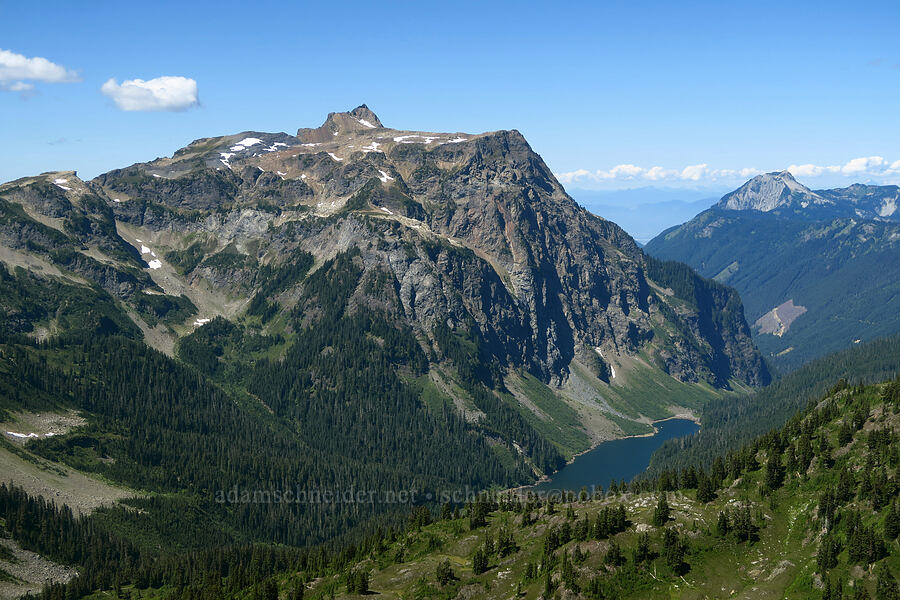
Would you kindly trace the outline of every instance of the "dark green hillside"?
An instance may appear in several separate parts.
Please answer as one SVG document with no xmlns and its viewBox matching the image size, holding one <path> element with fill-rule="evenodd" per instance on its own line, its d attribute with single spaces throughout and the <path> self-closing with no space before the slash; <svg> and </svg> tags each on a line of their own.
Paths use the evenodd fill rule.
<svg viewBox="0 0 900 600">
<path fill-rule="evenodd" d="M 728 383 L 729 367 L 728 348 L 741 344 L 735 337 L 722 334 L 727 331 L 740 331 L 749 337 L 741 299 L 734 289 L 720 283 L 701 277 L 687 265 L 674 261 L 663 261 L 647 256 L 647 273 L 651 279 L 671 290 L 677 299 L 698 309 L 699 318 L 696 325 L 710 345 L 703 351 L 710 355 L 711 376 L 716 377 L 716 385 L 726 387 Z M 760 363 L 760 384 L 767 385 L 772 378 L 764 363 Z M 684 323 L 664 303 L 660 303 L 669 318 L 684 328 Z M 666 349 L 675 354 L 683 352 L 672 337 L 666 341 Z M 743 346 L 752 347 L 747 341 Z"/>
<path fill-rule="evenodd" d="M 844 381 L 855 383 L 871 383 L 891 378 L 900 372 L 900 334 L 856 346 L 813 361 L 770 385 L 750 395 L 721 401 L 717 399 L 711 400 L 702 410 L 702 429 L 691 437 L 666 441 L 654 454 L 647 473 L 657 474 L 666 469 L 682 468 L 692 464 L 710 466 L 715 458 L 724 456 L 727 452 L 736 450 L 751 440 L 783 425 L 810 400 L 819 396 Z"/>
<path fill-rule="evenodd" d="M 324 506 L 320 504 L 223 504 L 215 501 L 220 490 L 340 490 L 350 480 L 359 490 L 484 488 L 497 484 L 507 486 L 533 479 L 523 462 L 504 461 L 475 430 L 450 410 L 434 416 L 419 399 L 418 392 L 397 373 L 419 374 L 427 363 L 421 349 L 405 330 L 375 313 L 343 313 L 347 290 L 340 288 L 341 277 L 325 268 L 308 288 L 309 302 L 323 308 L 323 317 L 301 328 L 299 309 L 295 340 L 282 361 L 260 358 L 274 341 L 219 319 L 184 339 L 181 351 L 196 370 L 123 335 L 138 336 L 135 328 L 108 294 L 96 289 L 0 268 L 0 290 L 9 325 L 0 344 L 0 408 L 6 413 L 80 409 L 88 423 L 65 434 L 27 442 L 26 451 L 150 494 L 154 501 L 140 505 L 147 518 L 125 513 L 112 521 L 157 548 L 204 547 L 212 542 L 261 540 L 302 546 L 356 533 L 378 513 L 385 524 L 400 508 L 386 504 Z M 30 325 L 51 318 L 57 336 L 43 344 L 30 339 Z M 230 362 L 219 370 L 221 349 L 235 343 L 248 360 Z M 190 506 L 180 528 L 172 529 L 168 517 Z M 335 262 L 350 267 L 352 256 Z M 16 316 L 27 310 L 28 322 Z"/>
<path fill-rule="evenodd" d="M 42 595 L 48 599 L 78 596 L 78 590 L 103 588 L 90 597 L 109 598 L 129 594 L 147 598 L 356 598 L 373 595 L 384 598 L 609 598 L 855 598 L 896 599 L 900 593 L 900 505 L 897 500 L 900 457 L 900 379 L 874 386 L 841 386 L 811 402 L 782 427 L 752 441 L 712 469 L 691 466 L 610 490 L 604 495 L 551 499 L 509 494 L 473 496 L 463 506 L 448 504 L 434 515 L 425 508 L 414 509 L 403 526 L 378 532 L 359 544 L 334 553 L 234 546 L 148 562 L 147 555 L 123 542 L 99 536 L 82 523 L 0 487 L 0 515 L 15 538 L 31 548 L 47 549 L 64 535 L 88 544 L 110 561 L 106 569 L 94 566 L 67 588 L 56 586 Z M 55 556 L 97 565 L 78 543 L 56 548 Z M 18 523 L 39 517 L 59 524 L 37 537 Z"/>
<path fill-rule="evenodd" d="M 813 358 L 848 347 L 858 340 L 864 341 L 900 332 L 900 223 L 840 219 L 818 222 L 789 218 L 776 214 L 714 208 L 702 213 L 686 224 L 666 230 L 646 245 L 645 251 L 659 258 L 684 262 L 702 274 L 732 286 L 740 292 L 755 341 L 763 353 L 779 370 L 790 371 Z M 782 336 L 761 333 L 753 325 L 760 317 L 788 300 L 806 309 Z"/>
</svg>

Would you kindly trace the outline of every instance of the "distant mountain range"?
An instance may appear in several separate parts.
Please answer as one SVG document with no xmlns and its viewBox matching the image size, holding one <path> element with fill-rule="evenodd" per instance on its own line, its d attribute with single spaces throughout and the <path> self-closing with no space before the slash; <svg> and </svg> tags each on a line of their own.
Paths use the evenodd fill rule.
<svg viewBox="0 0 900 600">
<path fill-rule="evenodd" d="M 897 186 L 854 185 L 832 190 L 809 190 L 786 171 L 758 175 L 685 224 L 668 229 L 648 243 L 645 251 L 657 257 L 685 262 L 704 275 L 735 287 L 742 295 L 748 320 L 753 323 L 754 339 L 766 356 L 781 370 L 791 370 L 810 359 L 876 337 L 900 332 L 900 193 Z"/>
<path fill-rule="evenodd" d="M 804 220 L 815 221 L 843 218 L 853 218 L 864 220 L 900 221 L 900 213 L 897 209 L 900 201 L 897 185 L 883 186 L 856 184 L 846 188 L 813 191 L 799 183 L 787 170 L 760 175 L 755 177 L 736 190 L 722 197 L 716 206 L 723 210 L 743 211 L 748 210 L 775 214 Z"/>
<path fill-rule="evenodd" d="M 713 205 L 721 195 L 705 190 L 687 190 L 672 188 L 646 187 L 620 190 L 599 190 L 567 189 L 571 196 L 580 204 L 593 213 L 615 222 L 633 236 L 638 243 L 643 245 L 664 230 L 672 226 L 686 221 L 699 212 Z"/>
</svg>

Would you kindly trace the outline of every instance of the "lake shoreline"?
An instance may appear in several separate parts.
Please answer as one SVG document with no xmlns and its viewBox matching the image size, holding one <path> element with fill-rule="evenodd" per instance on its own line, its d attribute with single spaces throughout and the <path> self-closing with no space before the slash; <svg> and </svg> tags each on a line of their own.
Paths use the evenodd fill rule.
<svg viewBox="0 0 900 600">
<path fill-rule="evenodd" d="M 674 420 L 681 420 L 690 421 L 702 428 L 702 424 L 700 419 L 690 412 L 660 419 L 649 422 L 648 424 L 655 430 L 651 433 L 641 434 L 636 434 L 615 439 L 624 439 L 635 438 L 652 437 L 659 434 L 659 430 L 656 426 L 656 424 Z M 594 448 L 605 442 L 604 440 L 595 445 Z"/>
<path fill-rule="evenodd" d="M 597 442 L 590 447 L 575 454 L 559 469 L 551 475 L 555 476 L 571 465 L 580 457 L 594 451 L 602 445 L 607 443 L 631 439 L 651 438 L 660 434 L 660 430 L 657 424 L 675 420 L 688 421 L 693 423 L 699 427 L 703 427 L 700 419 L 690 411 L 674 415 L 661 419 L 654 420 L 647 423 L 653 428 L 653 432 L 629 435 L 608 440 L 601 440 Z M 542 484 L 547 483 L 552 481 L 552 477 L 544 474 L 538 480 L 531 484 L 524 485 L 508 489 L 508 492 L 518 493 L 531 491 Z"/>
</svg>

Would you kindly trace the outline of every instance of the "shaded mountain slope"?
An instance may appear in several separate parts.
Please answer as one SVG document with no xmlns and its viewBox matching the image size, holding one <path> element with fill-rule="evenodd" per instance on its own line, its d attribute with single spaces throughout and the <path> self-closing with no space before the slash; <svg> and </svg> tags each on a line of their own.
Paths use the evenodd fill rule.
<svg viewBox="0 0 900 600">
<path fill-rule="evenodd" d="M 900 224 L 893 209 L 897 192 L 896 186 L 853 186 L 845 189 L 812 191 L 797 183 L 787 172 L 758 176 L 685 224 L 663 232 L 646 246 L 646 252 L 661 258 L 681 261 L 697 269 L 701 274 L 735 287 L 741 294 L 759 348 L 781 370 L 791 370 L 811 359 L 855 343 L 900 332 Z M 775 309 L 788 301 L 804 311 L 785 327 L 778 326 Z"/>
</svg>

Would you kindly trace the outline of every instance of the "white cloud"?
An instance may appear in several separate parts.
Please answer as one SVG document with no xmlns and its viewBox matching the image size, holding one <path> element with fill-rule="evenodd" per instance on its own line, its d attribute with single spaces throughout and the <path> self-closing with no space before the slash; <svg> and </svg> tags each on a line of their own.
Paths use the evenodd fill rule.
<svg viewBox="0 0 900 600">
<path fill-rule="evenodd" d="M 900 159 L 889 165 L 887 160 L 879 156 L 871 156 L 854 158 L 842 165 L 818 165 L 812 164 L 792 165 L 787 168 L 794 176 L 805 177 L 816 177 L 824 175 L 842 175 L 850 177 L 881 176 L 892 173 L 896 168 L 900 168 Z"/>
<path fill-rule="evenodd" d="M 670 183 L 717 182 L 727 182 L 731 183 L 746 180 L 763 172 L 757 168 L 749 167 L 734 169 L 713 169 L 704 163 L 684 167 L 680 169 L 672 169 L 656 166 L 646 168 L 632 164 L 620 164 L 608 170 L 599 169 L 594 171 L 583 169 L 557 174 L 557 178 L 564 184 L 598 184 L 619 181 L 635 181 Z M 792 164 L 787 168 L 795 177 L 810 178 L 825 176 L 848 178 L 858 181 L 872 180 L 891 183 L 900 173 L 900 160 L 891 162 L 880 156 L 857 157 L 840 165 Z M 782 170 L 778 168 L 769 171 Z"/>
<path fill-rule="evenodd" d="M 841 170 L 845 174 L 851 174 L 868 172 L 872 170 L 877 170 L 888 162 L 883 158 L 878 156 L 872 156 L 870 157 L 863 157 L 853 159 L 844 165 Z"/>
<path fill-rule="evenodd" d="M 563 183 L 571 183 L 580 179 L 588 179 L 593 176 L 593 172 L 583 169 L 579 169 L 574 171 L 557 175 L 558 180 Z"/>
<path fill-rule="evenodd" d="M 608 170 L 599 169 L 594 171 L 581 169 L 556 175 L 560 182 L 567 184 L 588 182 L 621 181 L 632 181 L 637 180 L 651 182 L 696 182 L 702 180 L 719 180 L 724 179 L 747 178 L 760 173 L 758 169 L 753 168 L 733 169 L 710 169 L 706 163 L 694 165 L 690 165 L 681 169 L 668 169 L 661 166 L 646 168 L 631 164 L 620 164 Z"/>
<path fill-rule="evenodd" d="M 26 92 L 34 89 L 33 81 L 52 83 L 65 83 L 76 82 L 80 80 L 77 73 L 42 57 L 29 57 L 6 50 L 0 49 L 0 89 L 16 92 Z"/>
<path fill-rule="evenodd" d="M 20 81 L 17 81 L 7 85 L 5 89 L 15 92 L 23 92 L 30 91 L 34 89 L 34 84 L 29 83 Z"/>
<path fill-rule="evenodd" d="M 664 180 L 672 177 L 676 175 L 678 171 L 664 169 L 663 167 L 655 166 L 645 170 L 644 177 L 649 180 L 654 181 Z"/>
<path fill-rule="evenodd" d="M 686 166 L 681 173 L 681 178 L 687 180 L 698 181 L 707 174 L 707 164 L 697 164 L 699 165 Z"/>
<path fill-rule="evenodd" d="M 800 165 L 790 165 L 787 169 L 794 177 L 816 177 L 829 172 L 839 172 L 841 167 L 828 167 L 811 164 L 804 164 Z"/>
<path fill-rule="evenodd" d="M 120 84 L 114 79 L 108 80 L 101 88 L 101 92 L 112 99 L 121 110 L 128 111 L 180 111 L 198 105 L 198 89 L 197 82 L 193 79 L 177 76 L 164 76 L 148 80 L 136 79 L 124 81 Z"/>
<path fill-rule="evenodd" d="M 610 178 L 632 178 L 640 175 L 645 171 L 642 168 L 631 164 L 622 164 L 614 167 L 609 173 Z"/>
</svg>

